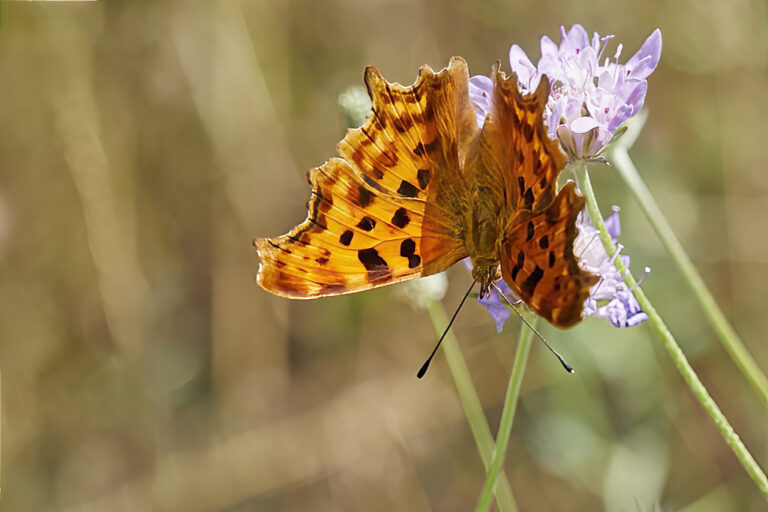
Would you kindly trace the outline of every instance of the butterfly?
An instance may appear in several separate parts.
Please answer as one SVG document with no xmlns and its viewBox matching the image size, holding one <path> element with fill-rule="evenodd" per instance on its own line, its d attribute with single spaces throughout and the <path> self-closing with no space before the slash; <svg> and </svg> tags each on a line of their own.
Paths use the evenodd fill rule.
<svg viewBox="0 0 768 512">
<path fill-rule="evenodd" d="M 468 92 L 468 66 L 462 58 L 453 56 L 448 66 L 437 73 L 423 65 L 414 84 L 408 87 L 386 81 L 375 67 L 367 66 L 364 77 L 373 108 L 363 127 L 351 129 L 337 147 L 338 155 L 306 174 L 312 189 L 307 219 L 284 236 L 253 240 L 260 260 L 257 283 L 272 294 L 295 299 L 309 299 L 357 292 L 441 272 L 468 256 L 472 263 L 472 276 L 484 296 L 500 275 L 525 304 L 556 327 L 568 327 L 580 321 L 584 302 L 598 278 L 580 268 L 573 252 L 577 217 L 585 201 L 571 181 L 557 192 L 557 179 L 567 160 L 556 142 L 549 138 L 542 118 L 549 91 L 549 80 L 544 76 L 534 94 L 520 94 L 516 75 L 506 76 L 497 62 L 493 70 L 493 108 L 479 128 Z"/>
</svg>

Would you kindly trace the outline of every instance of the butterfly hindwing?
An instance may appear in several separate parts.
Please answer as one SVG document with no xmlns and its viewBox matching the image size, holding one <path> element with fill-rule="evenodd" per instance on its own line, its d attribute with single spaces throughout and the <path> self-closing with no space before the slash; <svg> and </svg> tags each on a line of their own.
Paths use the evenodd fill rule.
<svg viewBox="0 0 768 512">
<path fill-rule="evenodd" d="M 365 80 L 372 99 L 373 111 L 362 128 L 350 130 L 337 149 L 342 158 L 334 158 L 307 173 L 313 193 L 308 205 L 308 218 L 283 237 L 256 239 L 255 244 L 260 257 L 258 283 L 271 292 L 291 298 L 308 298 L 349 293 L 440 272 L 467 255 L 460 237 L 456 214 L 431 205 L 436 201 L 428 199 L 439 193 L 440 184 L 450 180 L 445 176 L 460 176 L 461 146 L 457 138 L 466 139 L 467 119 L 474 120 L 466 89 L 468 73 L 463 59 L 453 58 L 448 68 L 436 73 L 425 67 L 412 87 L 387 83 L 373 66 L 366 69 Z M 451 200 L 448 204 L 457 208 L 458 200 Z M 442 192 L 454 195 L 460 191 Z"/>
<path fill-rule="evenodd" d="M 580 321 L 583 306 L 591 288 L 598 280 L 595 276 L 581 269 L 573 252 L 574 241 L 577 234 L 576 219 L 584 204 L 584 198 L 576 193 L 575 183 L 569 182 L 560 190 L 553 203 L 538 214 L 528 210 L 519 212 L 502 245 L 501 269 L 504 280 L 528 306 L 551 323 L 560 327 L 567 327 Z"/>
</svg>

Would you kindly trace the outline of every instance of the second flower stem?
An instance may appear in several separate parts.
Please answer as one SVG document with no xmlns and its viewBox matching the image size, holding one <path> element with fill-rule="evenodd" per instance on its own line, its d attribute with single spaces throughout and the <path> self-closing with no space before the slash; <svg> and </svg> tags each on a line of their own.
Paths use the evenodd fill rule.
<svg viewBox="0 0 768 512">
<path fill-rule="evenodd" d="M 501 472 L 505 458 L 519 396 L 523 376 L 532 342 L 533 331 L 526 326 L 522 324 L 517 348 L 513 365 L 511 372 L 497 435 L 496 445 L 487 478 L 476 508 L 476 512 L 484 512 L 490 509 L 491 497 L 497 487 L 496 483 Z M 538 317 L 534 315 L 527 315 L 530 324 L 535 328 Z"/>
<path fill-rule="evenodd" d="M 495 444 L 478 395 L 473 383 L 468 369 L 452 331 L 449 331 L 443 341 L 442 349 L 458 392 L 459 398 L 466 415 L 485 469 L 489 471 L 495 448 Z M 503 512 L 517 512 L 517 506 L 506 476 L 502 473 L 495 491 L 495 496 L 499 510 Z M 436 331 L 440 335 L 448 324 L 448 319 L 440 302 L 432 301 L 427 308 Z"/>
<path fill-rule="evenodd" d="M 676 264 L 721 340 L 724 347 L 741 372 L 759 394 L 764 403 L 768 406 L 768 380 L 748 351 L 742 341 L 721 310 L 661 211 L 653 196 L 640 176 L 629 155 L 626 147 L 619 145 L 610 150 L 610 159 L 638 201 L 646 217 L 664 246 Z"/>
<path fill-rule="evenodd" d="M 687 385 L 712 419 L 726 442 L 764 496 L 768 501 L 768 479 L 705 387 L 691 366 L 682 350 L 663 320 L 623 263 L 621 258 L 614 258 L 614 264 L 625 277 L 624 282 L 631 288 L 636 299 L 649 318 L 650 323 L 659 335 L 665 348 Z M 609 255 L 615 254 L 616 249 L 606 228 L 589 178 L 586 163 L 577 161 L 573 166 L 579 187 L 586 198 L 587 208 L 594 225 L 598 231 L 601 242 Z"/>
</svg>

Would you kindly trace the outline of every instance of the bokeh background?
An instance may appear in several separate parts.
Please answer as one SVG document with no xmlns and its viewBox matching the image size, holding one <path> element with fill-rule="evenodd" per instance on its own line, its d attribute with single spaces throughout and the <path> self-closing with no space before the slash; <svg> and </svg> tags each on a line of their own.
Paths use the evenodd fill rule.
<svg viewBox="0 0 768 512">
<path fill-rule="evenodd" d="M 464 56 L 473 73 L 485 73 L 516 41 L 536 60 L 542 33 L 559 41 L 559 25 L 577 23 L 623 42 L 626 60 L 655 27 L 662 28 L 664 43 L 660 66 L 649 80 L 648 121 L 631 154 L 676 231 L 760 366 L 768 371 L 768 143 L 768 8 L 759 0 L 537 2 L 404 0 L 362 2 L 350 0 L 222 1 L 197 0 L 140 2 L 3 2 L 0 6 L 0 364 L 2 372 L 2 510 L 465 511 L 475 506 L 485 474 L 443 358 L 439 357 L 424 381 L 413 375 L 437 339 L 428 315 L 399 300 L 396 286 L 340 298 L 297 303 L 272 296 L 255 286 L 256 259 L 250 239 L 283 233 L 304 218 L 309 191 L 303 173 L 329 158 L 346 128 L 336 100 L 347 87 L 361 84 L 364 65 L 375 64 L 389 80 L 411 83 L 424 62 L 439 70 L 453 54 Z M 578 370 L 567 376 L 543 346 L 533 345 L 505 468 L 521 510 L 680 510 L 692 512 L 766 509 L 766 503 L 685 386 L 648 325 L 619 331 L 595 319 L 570 330 L 542 329 Z M 591 171 L 603 209 L 622 205 L 623 242 L 636 270 L 653 267 L 644 287 L 675 333 L 704 382 L 763 467 L 768 466 L 768 411 L 732 364 L 618 176 L 607 167 Z M 481 306 L 471 302 L 460 314 L 455 330 L 494 432 L 514 353 L 518 324 L 513 318 L 499 336 Z M 443 304 L 452 311 L 469 281 L 464 269 L 455 268 Z"/>
</svg>

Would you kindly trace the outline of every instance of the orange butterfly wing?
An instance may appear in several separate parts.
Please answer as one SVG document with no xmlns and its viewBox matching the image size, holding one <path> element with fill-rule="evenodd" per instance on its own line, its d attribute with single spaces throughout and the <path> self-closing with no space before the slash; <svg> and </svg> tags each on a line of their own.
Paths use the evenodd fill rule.
<svg viewBox="0 0 768 512">
<path fill-rule="evenodd" d="M 568 327 L 580 321 L 584 303 L 598 277 L 581 269 L 573 252 L 573 245 L 577 232 L 575 221 L 584 204 L 584 198 L 578 194 L 574 183 L 568 183 L 555 195 L 557 178 L 567 162 L 557 142 L 549 138 L 542 120 L 549 91 L 549 80 L 544 76 L 534 94 L 523 95 L 519 92 L 516 75 L 506 77 L 496 64 L 494 71 L 494 109 L 484 125 L 480 140 L 480 160 L 483 164 L 477 180 L 498 183 L 496 200 L 505 205 L 504 215 L 510 219 L 501 244 L 501 269 L 504 280 L 528 306 L 555 326 Z"/>
<path fill-rule="evenodd" d="M 575 221 L 584 204 L 584 198 L 576 193 L 575 183 L 569 182 L 559 192 L 550 206 L 538 213 L 527 210 L 521 211 L 516 217 L 502 245 L 501 271 L 506 282 L 528 306 L 555 326 L 568 327 L 580 321 L 584 303 L 592 286 L 597 282 L 597 277 L 581 269 L 573 252 L 573 247 L 577 232 Z"/>
<path fill-rule="evenodd" d="M 349 131 L 337 148 L 342 158 L 334 158 L 307 173 L 312 190 L 307 220 L 282 237 L 260 238 L 254 241 L 260 260 L 257 282 L 266 290 L 286 297 L 304 299 L 355 292 L 443 271 L 467 255 L 460 236 L 460 191 L 466 186 L 461 169 L 467 146 L 478 132 L 467 90 L 468 71 L 463 59 L 453 58 L 448 67 L 437 73 L 425 66 L 420 71 L 417 81 L 410 87 L 387 83 L 373 66 L 366 69 L 365 80 L 372 102 L 373 110 L 363 127 Z"/>
<path fill-rule="evenodd" d="M 555 195 L 557 178 L 567 161 L 556 140 L 550 139 L 544 124 L 543 116 L 549 92 L 549 81 L 546 75 L 542 77 L 536 91 L 525 96 L 519 92 L 517 76 L 513 74 L 507 78 L 496 63 L 493 73 L 494 79 L 493 111 L 484 124 L 480 139 L 479 157 L 483 171 L 476 178 L 479 182 L 488 181 L 497 192 L 497 201 L 506 206 L 510 216 L 520 210 L 539 210 L 551 204 Z"/>
</svg>

